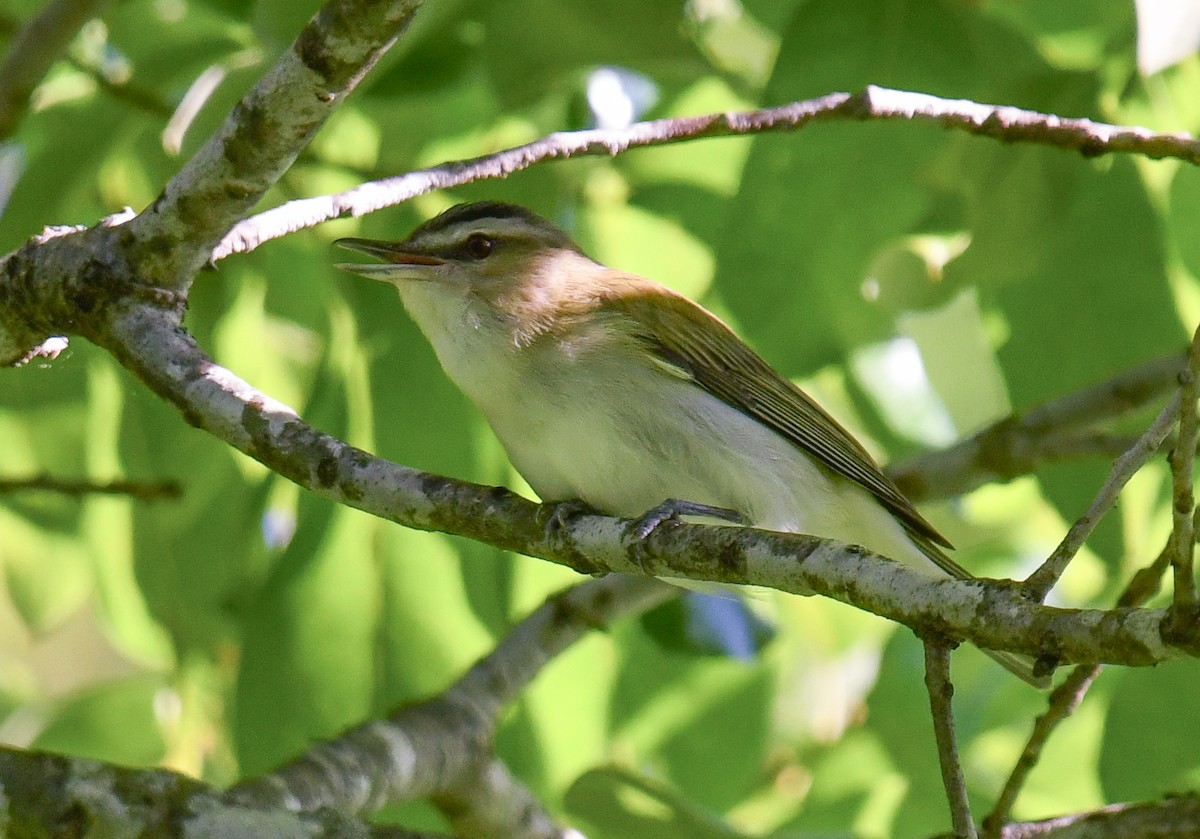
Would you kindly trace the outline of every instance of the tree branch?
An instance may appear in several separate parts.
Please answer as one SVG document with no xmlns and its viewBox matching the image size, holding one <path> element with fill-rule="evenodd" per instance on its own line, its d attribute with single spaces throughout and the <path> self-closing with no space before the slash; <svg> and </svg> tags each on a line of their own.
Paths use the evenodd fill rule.
<svg viewBox="0 0 1200 839">
<path fill-rule="evenodd" d="M 1047 710 L 1037 717 L 1027 743 L 1012 770 L 992 810 L 985 818 L 983 824 L 985 839 L 998 839 L 1005 834 L 1006 824 L 1012 808 L 1029 774 L 1039 761 L 1046 742 L 1058 725 L 1076 710 L 1101 670 L 1099 665 L 1085 664 L 1076 666 L 1064 681 L 1053 690 L 1047 704 Z"/>
<path fill-rule="evenodd" d="M 1194 566 L 1195 540 L 1193 531 L 1195 510 L 1194 488 L 1194 472 L 1197 438 L 1197 389 L 1200 376 L 1200 326 L 1194 335 L 1188 354 L 1188 366 L 1180 375 L 1179 438 L 1170 458 L 1173 488 L 1172 518 L 1173 522 L 1172 535 L 1170 543 L 1171 563 L 1174 570 L 1174 587 L 1171 623 L 1176 626 L 1194 621 L 1198 605 Z"/>
<path fill-rule="evenodd" d="M 197 781 L 166 770 L 125 769 L 74 758 L 0 748 L 0 821 L 7 825 L 37 824 L 109 826 L 113 835 L 141 835 L 153 827 L 155 835 L 288 837 L 301 836 L 334 839 L 369 836 L 379 839 L 433 839 L 426 835 L 392 827 L 367 827 L 357 820 L 390 802 L 431 795 L 450 817 L 458 836 L 521 839 L 578 839 L 578 832 L 556 826 L 533 795 L 491 755 L 491 738 L 501 709 L 519 695 L 547 663 L 589 631 L 651 608 L 680 591 L 657 580 L 614 575 L 585 582 L 549 598 L 442 695 L 399 710 L 384 720 L 371 721 L 320 745 L 273 773 L 243 782 L 222 794 Z"/>
<path fill-rule="evenodd" d="M 365 839 L 440 839 L 399 828 L 371 826 L 330 809 L 315 813 L 295 813 L 277 808 L 256 808 L 224 802 L 220 793 L 196 780 L 164 769 L 137 769 L 107 765 L 94 760 L 0 747 L 0 819 L 6 836 L 148 836 L 192 837 L 199 839 L 252 836 L 256 839 Z"/>
<path fill-rule="evenodd" d="M 328 808 L 364 816 L 389 803 L 431 796 L 465 828 L 464 836 L 510 836 L 516 839 L 550 839 L 567 835 L 550 820 L 527 789 L 496 764 L 491 754 L 491 740 L 500 711 L 520 694 L 547 663 L 589 631 L 651 608 L 679 592 L 658 580 L 614 575 L 583 583 L 554 596 L 526 618 L 489 653 L 443 694 L 397 710 L 385 719 L 367 722 L 315 747 L 270 774 L 241 783 L 229 791 L 230 800 L 260 807 L 281 806 L 305 812 Z"/>
<path fill-rule="evenodd" d="M 955 736 L 952 706 L 953 686 L 950 676 L 950 661 L 951 645 L 940 639 L 923 638 L 925 661 L 925 684 L 930 700 L 932 718 L 942 777 L 949 805 L 955 839 L 976 839 L 977 834 L 969 803 Z"/>
<path fill-rule="evenodd" d="M 1022 412 L 1017 412 L 944 449 L 921 454 L 886 470 L 908 497 L 918 501 L 959 496 L 988 483 L 1005 482 L 1032 472 L 1049 461 L 1104 453 L 1115 457 L 1127 451 L 1137 440 L 1100 434 L 1086 428 L 1140 409 L 1179 385 L 1179 375 L 1187 368 L 1187 350 L 1157 357 L 1104 381 L 1058 397 Z"/>
<path fill-rule="evenodd" d="M 207 430 L 282 475 L 323 496 L 413 528 L 457 533 L 498 547 L 560 563 L 586 574 L 605 570 L 738 584 L 757 584 L 792 592 L 820 593 L 922 631 L 930 631 L 983 646 L 1069 662 L 1107 662 L 1142 666 L 1200 651 L 1200 626 L 1165 641 L 1160 626 L 1162 610 L 1069 610 L 1037 605 L 1007 582 L 937 580 L 858 548 L 812 537 L 746 529 L 670 523 L 659 527 L 644 544 L 632 537 L 628 522 L 600 515 L 583 515 L 549 536 L 536 505 L 508 491 L 456 481 L 387 462 L 310 428 L 288 407 L 258 391 L 209 359 L 179 326 L 176 314 L 137 304 L 112 314 L 107 327 L 90 335 L 160 395 L 179 408 L 190 423 Z"/>
<path fill-rule="evenodd" d="M 502 178 L 543 161 L 593 155 L 614 156 L 632 148 L 671 144 L 689 140 L 798 130 L 815 121 L 899 121 L 928 122 L 1008 142 L 1035 142 L 1095 156 L 1112 153 L 1137 153 L 1154 159 L 1172 157 L 1195 163 L 1200 162 L 1200 142 L 1187 134 L 1159 134 L 1143 128 L 1114 126 L 1085 119 L 1071 119 L 1005 106 L 946 99 L 918 93 L 869 86 L 856 94 L 836 93 L 773 108 L 640 122 L 623 129 L 601 129 L 556 133 L 521 146 L 464 161 L 455 161 L 362 185 L 337 194 L 288 202 L 238 223 L 211 252 L 213 263 L 233 254 L 251 251 L 266 241 L 337 218 L 356 217 L 403 202 L 421 194 L 486 179 Z"/>
<path fill-rule="evenodd" d="M 27 110 L 31 94 L 46 73 L 63 52 L 83 24 L 100 13 L 109 0 L 52 0 L 18 32 L 4 61 L 0 66 L 0 142 L 13 134 Z"/>
<path fill-rule="evenodd" d="M 180 483 L 173 481 L 141 482 L 120 479 L 102 483 L 89 480 L 56 478 L 47 474 L 23 478 L 0 478 L 0 495 L 22 491 L 48 491 L 75 497 L 93 494 L 126 495 L 142 501 L 171 500 L 178 499 L 182 493 Z"/>
<path fill-rule="evenodd" d="M 1179 412 L 1180 395 L 1176 394 L 1134 446 L 1116 461 L 1093 503 L 1082 517 L 1077 520 L 1054 551 L 1040 567 L 1032 573 L 1022 585 L 1030 598 L 1043 601 L 1101 519 L 1114 505 L 1121 490 L 1131 477 L 1148 461 L 1165 439 L 1174 425 Z"/>
<path fill-rule="evenodd" d="M 143 283 L 184 290 L 224 234 L 255 205 L 267 189 L 277 181 L 340 102 L 406 28 L 422 0 L 331 0 L 303 29 L 296 40 L 231 113 L 223 126 L 167 185 L 158 200 L 115 234 Z"/>
<path fill-rule="evenodd" d="M 1073 713 L 1080 704 L 1101 670 L 1099 665 L 1085 664 L 1076 666 L 1069 676 L 1050 694 L 1046 711 L 1037 718 L 1026 744 L 991 811 L 985 818 L 983 823 L 985 838 L 999 839 L 1012 808 L 1029 774 L 1040 759 L 1044 746 L 1057 726 Z M 1171 565 L 1172 545 L 1169 541 L 1153 562 L 1135 574 L 1117 599 L 1117 608 L 1134 608 L 1146 602 L 1158 592 L 1165 571 Z M 1198 514 L 1193 512 L 1193 534 Z"/>
<path fill-rule="evenodd" d="M 558 826 L 526 787 L 514 778 L 502 762 L 494 759 L 482 763 L 463 775 L 452 788 L 433 796 L 433 802 L 448 818 L 455 836 L 461 839 L 494 839 L 499 836 L 508 839 L 585 839 L 578 830 Z"/>
<path fill-rule="evenodd" d="M 1166 837 L 1192 837 L 1200 835 L 1200 797 L 1194 793 L 1174 796 L 1155 802 L 1113 805 L 1093 811 L 1034 822 L 1007 824 L 1001 835 L 1001 839 L 1162 839 Z"/>
</svg>

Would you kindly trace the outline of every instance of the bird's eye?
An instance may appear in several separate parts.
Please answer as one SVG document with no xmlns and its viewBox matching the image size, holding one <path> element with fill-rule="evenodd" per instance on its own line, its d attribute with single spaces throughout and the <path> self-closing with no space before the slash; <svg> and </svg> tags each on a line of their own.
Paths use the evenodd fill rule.
<svg viewBox="0 0 1200 839">
<path fill-rule="evenodd" d="M 485 235 L 480 233 L 474 233 L 467 238 L 465 244 L 466 251 L 472 258 L 479 259 L 483 259 L 490 255 L 494 247 L 494 243 L 492 239 Z"/>
</svg>

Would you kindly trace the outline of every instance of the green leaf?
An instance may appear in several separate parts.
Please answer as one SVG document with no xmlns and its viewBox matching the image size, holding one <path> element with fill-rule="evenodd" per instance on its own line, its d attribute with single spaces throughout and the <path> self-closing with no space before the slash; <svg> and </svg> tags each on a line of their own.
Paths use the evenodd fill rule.
<svg viewBox="0 0 1200 839">
<path fill-rule="evenodd" d="M 275 573 L 246 616 L 236 695 L 235 749 L 243 776 L 254 775 L 301 751 L 317 738 L 330 736 L 351 724 L 364 720 L 370 712 L 374 690 L 375 647 L 379 620 L 379 579 L 372 548 L 372 531 L 366 515 L 305 494 L 298 512 L 299 530 L 282 557 Z"/>
<path fill-rule="evenodd" d="M 734 839 L 745 836 L 690 800 L 661 783 L 656 783 L 618 767 L 607 767 L 590 771 L 579 777 L 568 792 L 564 802 L 570 813 L 594 827 L 587 835 L 602 839 L 715 839 Z"/>
<path fill-rule="evenodd" d="M 158 676 L 143 675 L 116 680 L 90 689 L 68 700 L 52 714 L 50 721 L 34 740 L 31 747 L 132 766 L 152 766 L 162 759 L 165 747 L 157 705 L 178 703 L 178 696 L 172 697 L 169 689 Z"/>
<path fill-rule="evenodd" d="M 13 603 L 27 627 L 36 632 L 47 631 L 65 620 L 78 609 L 92 589 L 93 580 L 86 554 L 72 535 L 65 536 L 38 529 L 29 522 L 4 509 L 0 509 L 0 530 L 3 534 L 3 566 L 4 584 Z M 71 499 L 60 499 L 69 504 L 79 504 Z"/>
<path fill-rule="evenodd" d="M 169 105 L 177 104 L 193 81 L 208 67 L 222 64 L 234 53 L 253 45 L 253 39 L 238 14 L 228 15 L 226 10 L 210 8 L 206 3 L 167 4 L 139 0 L 115 5 L 106 17 L 109 44 L 130 62 L 131 73 L 128 83 L 152 92 Z M 226 5 L 233 7 L 239 0 L 224 0 Z"/>
<path fill-rule="evenodd" d="M 261 567 L 264 548 L 259 527 L 265 499 L 263 484 L 248 483 L 237 462 L 242 457 L 214 438 L 185 424 L 175 409 L 137 385 L 130 385 L 121 430 L 121 455 L 130 473 L 179 480 L 185 494 L 176 502 L 136 505 L 133 510 L 133 554 L 137 578 L 151 612 L 183 650 L 214 648 L 234 631 L 230 620 L 238 599 L 248 595 L 244 588 L 250 575 Z"/>
<path fill-rule="evenodd" d="M 900 237 L 919 231 L 926 221 L 943 226 L 937 192 L 920 188 L 939 164 L 939 150 L 947 141 L 944 132 L 919 125 L 823 123 L 790 136 L 757 135 L 718 250 L 717 288 L 753 344 L 784 373 L 797 376 L 841 360 L 849 349 L 887 337 L 894 331 L 890 312 L 864 299 L 863 286 L 875 261 Z M 857 90 L 869 84 L 987 99 L 998 94 L 995 77 L 982 71 L 988 61 L 1002 60 L 1008 74 L 1019 77 L 1042 66 L 1029 48 L 992 20 L 957 3 L 930 1 L 915 3 L 820 0 L 802 5 L 785 33 L 766 97 L 769 103 L 780 103 L 839 90 Z"/>
<path fill-rule="evenodd" d="M 1105 722 L 1099 762 L 1100 778 L 1106 800 L 1131 801 L 1155 799 L 1169 793 L 1193 790 L 1200 781 L 1200 754 L 1194 746 L 1200 739 L 1200 720 L 1188 711 L 1200 686 L 1200 669 L 1194 660 L 1167 661 L 1152 668 L 1125 669 L 1118 672 Z"/>
<path fill-rule="evenodd" d="M 1194 277 L 1200 277 L 1200 238 L 1195 235 L 1197 221 L 1200 220 L 1200 173 L 1193 167 L 1184 166 L 1177 171 L 1171 182 L 1169 197 L 1169 206 L 1166 218 L 1172 244 L 1188 269 Z"/>
<path fill-rule="evenodd" d="M 761 779 L 771 725 L 775 665 L 766 656 L 750 663 L 729 659 L 699 658 L 668 652 L 634 626 L 619 629 L 621 665 L 612 700 L 612 733 L 632 748 L 638 759 L 658 766 L 686 796 L 721 811 L 744 797 Z M 715 764 L 722 766 L 718 774 L 710 770 Z"/>
<path fill-rule="evenodd" d="M 0 252 L 6 253 L 47 225 L 66 224 L 92 224 L 115 208 L 104 207 L 98 199 L 96 174 L 112 148 L 145 117 L 130 117 L 112 108 L 105 100 L 93 94 L 56 105 L 26 116 L 19 137 L 27 148 L 25 169 L 0 217 Z M 71 143 L 60 141 L 64 137 L 86 138 L 87 142 Z"/>
<path fill-rule="evenodd" d="M 782 825 L 774 836 L 791 837 L 794 831 L 802 836 L 892 835 L 891 823 L 895 808 L 904 791 L 905 779 L 892 764 L 887 754 L 871 732 L 859 729 L 850 731 L 803 762 L 801 780 L 809 780 L 811 784 L 803 798 L 801 813 Z M 858 831 L 851 834 L 848 825 L 854 825 Z"/>
<path fill-rule="evenodd" d="M 380 622 L 379 683 L 375 709 L 382 714 L 405 701 L 414 701 L 443 691 L 493 646 L 495 640 L 472 610 L 453 543 L 443 535 L 415 531 L 382 522 L 379 527 L 381 617 Z"/>
<path fill-rule="evenodd" d="M 1005 319 L 1010 334 L 997 355 L 1014 405 L 1019 409 L 1096 382 L 1147 359 L 1182 346 L 1186 338 L 1178 318 L 1168 277 L 1157 215 L 1130 161 L 1116 158 L 1101 168 L 1045 149 L 1008 150 L 990 149 L 984 154 L 991 159 L 984 175 L 972 184 L 972 246 L 946 269 L 948 281 L 977 284 L 984 304 Z M 1092 461 L 1047 467 L 1039 472 L 1044 492 L 1068 522 L 1082 515 L 1109 471 L 1107 463 Z M 1124 549 L 1116 517 L 1109 516 L 1089 540 L 1092 548 L 1113 561 Z"/>
<path fill-rule="evenodd" d="M 483 4 L 478 11 L 486 30 L 480 45 L 496 92 L 508 106 L 522 106 L 546 95 L 547 80 L 556 80 L 560 90 L 563 82 L 598 64 L 618 65 L 661 79 L 666 76 L 690 78 L 706 69 L 700 55 L 684 34 L 682 6 L 670 3 L 645 3 L 638 0 L 597 0 L 587 3 L 561 3 L 550 0 L 514 0 L 510 2 Z"/>
<path fill-rule="evenodd" d="M 501 724 L 496 737 L 497 752 L 516 774 L 544 795 L 557 797 L 579 774 L 606 757 L 609 740 L 610 699 L 616 675 L 611 640 L 594 634 L 583 638 L 549 664 L 534 683 L 519 698 L 510 717 Z"/>
<path fill-rule="evenodd" d="M 868 700 L 867 719 L 871 732 L 886 751 L 891 768 L 904 778 L 904 791 L 897 790 L 891 826 L 896 835 L 930 835 L 946 828 L 945 795 L 932 727 L 929 699 L 924 684 L 924 655 L 922 643 L 909 631 L 899 627 L 885 647 L 878 680 Z M 997 784 L 1019 752 L 1030 718 L 1040 710 L 1045 696 L 1008 673 L 976 649 L 964 644 L 952 654 L 952 676 L 955 688 L 954 705 L 957 739 L 963 760 L 974 754 L 977 745 L 1011 728 L 1011 748 L 972 764 L 966 778 L 974 809 L 985 812 L 995 791 L 982 781 L 992 775 Z"/>
<path fill-rule="evenodd" d="M 299 32 L 324 4 L 318 0 L 256 0 L 252 21 L 256 31 L 265 43 L 280 47 L 291 43 Z"/>
</svg>

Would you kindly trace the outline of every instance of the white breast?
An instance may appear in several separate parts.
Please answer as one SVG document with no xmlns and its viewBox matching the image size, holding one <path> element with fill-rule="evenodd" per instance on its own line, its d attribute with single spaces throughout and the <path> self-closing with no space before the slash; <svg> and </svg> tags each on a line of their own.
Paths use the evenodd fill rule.
<svg viewBox="0 0 1200 839">
<path fill-rule="evenodd" d="M 800 532 L 846 541 L 926 569 L 936 570 L 893 517 L 862 487 L 817 465 L 807 454 L 765 426 L 695 385 L 647 361 L 639 366 L 623 348 L 545 340 L 523 348 L 502 326 L 473 311 L 469 302 L 437 298 L 433 304 L 406 292 L 405 303 L 429 337 L 447 374 L 483 411 L 514 465 L 544 501 L 580 499 L 602 511 L 624 517 L 637 517 L 667 499 L 679 499 L 737 510 L 754 526 L 788 532 Z M 430 318 L 454 324 L 449 328 L 427 328 Z"/>
</svg>

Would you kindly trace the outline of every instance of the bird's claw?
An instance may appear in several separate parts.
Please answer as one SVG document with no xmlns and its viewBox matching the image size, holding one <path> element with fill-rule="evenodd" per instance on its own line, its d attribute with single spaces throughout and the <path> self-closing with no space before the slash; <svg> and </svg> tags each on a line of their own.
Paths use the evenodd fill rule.
<svg viewBox="0 0 1200 839">
<path fill-rule="evenodd" d="M 746 524 L 745 516 L 735 510 L 678 499 L 666 499 L 633 522 L 631 526 L 631 534 L 640 542 L 645 540 L 662 524 L 668 521 L 677 519 L 681 516 L 699 516 L 718 519 L 737 524 Z"/>
<path fill-rule="evenodd" d="M 584 515 L 602 515 L 598 511 L 580 499 L 569 499 L 557 502 L 543 504 L 539 510 L 539 516 L 542 520 L 544 536 L 547 542 L 559 549 L 572 549 L 564 537 L 574 519 Z"/>
</svg>

